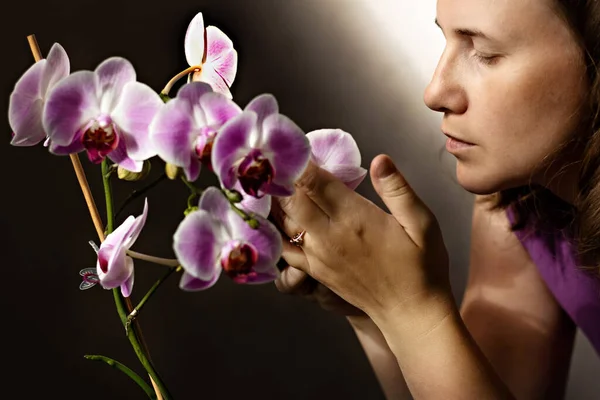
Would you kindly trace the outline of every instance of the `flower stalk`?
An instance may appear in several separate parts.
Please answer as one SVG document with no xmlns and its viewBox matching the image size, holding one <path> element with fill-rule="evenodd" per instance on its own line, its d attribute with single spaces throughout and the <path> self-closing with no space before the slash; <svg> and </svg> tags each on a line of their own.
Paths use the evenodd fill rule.
<svg viewBox="0 0 600 400">
<path fill-rule="evenodd" d="M 190 74 L 201 71 L 202 70 L 202 66 L 190 66 L 173 77 L 165 86 L 161 92 L 161 96 L 168 96 L 170 91 L 176 82 L 180 80 L 182 78 Z"/>
<path fill-rule="evenodd" d="M 157 395 L 159 399 L 169 400 L 172 398 L 148 357 L 148 350 L 142 347 L 143 339 L 139 325 L 134 321 L 133 329 L 126 329 L 127 336 L 139 360 L 150 376 L 155 388 L 158 387 Z M 107 235 L 113 232 L 114 223 L 112 192 L 110 182 L 109 165 L 105 158 L 101 165 L 104 190 L 106 203 L 107 221 Z M 118 288 L 113 288 L 113 294 L 118 313 L 122 323 L 125 326 L 127 322 L 127 313 L 132 311 L 131 303 L 124 298 Z"/>
<path fill-rule="evenodd" d="M 127 317 L 125 325 L 126 332 L 128 332 L 130 325 L 133 321 L 139 314 L 142 308 L 148 300 L 162 284 L 164 282 L 168 279 L 173 272 L 180 272 L 182 269 L 182 267 L 178 265 L 179 266 L 169 268 L 168 272 L 159 279 L 154 284 L 145 295 L 140 302 Z"/>
<path fill-rule="evenodd" d="M 156 394 L 152 388 L 137 374 L 132 370 L 123 364 L 111 358 L 100 355 L 85 355 L 84 358 L 94 361 L 98 361 L 103 362 L 112 367 L 124 373 L 136 383 L 147 395 L 151 399 L 156 400 L 157 398 Z"/>
</svg>

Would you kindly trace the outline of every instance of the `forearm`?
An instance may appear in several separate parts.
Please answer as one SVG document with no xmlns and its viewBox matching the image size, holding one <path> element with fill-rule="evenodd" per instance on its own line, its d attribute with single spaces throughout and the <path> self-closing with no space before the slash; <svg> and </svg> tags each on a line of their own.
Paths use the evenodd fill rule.
<svg viewBox="0 0 600 400">
<path fill-rule="evenodd" d="M 407 400 L 412 398 L 409 391 L 395 356 L 390 349 L 383 335 L 379 329 L 369 317 L 363 316 L 349 316 L 347 318 L 354 330 L 372 367 L 387 400 Z"/>
<path fill-rule="evenodd" d="M 434 301 L 425 306 L 406 307 L 402 312 L 375 319 L 377 323 L 398 361 L 409 389 L 415 399 L 452 399 L 479 400 L 514 399 L 507 387 L 497 375 L 467 330 L 453 301 Z"/>
</svg>

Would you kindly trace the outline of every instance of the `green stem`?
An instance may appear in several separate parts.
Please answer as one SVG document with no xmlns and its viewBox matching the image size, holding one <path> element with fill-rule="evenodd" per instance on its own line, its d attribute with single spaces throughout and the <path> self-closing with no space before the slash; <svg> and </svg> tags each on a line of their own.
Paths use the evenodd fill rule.
<svg viewBox="0 0 600 400">
<path fill-rule="evenodd" d="M 185 178 L 182 174 L 181 179 L 183 181 L 193 194 L 200 195 L 203 193 L 203 190 L 195 186 Z"/>
<path fill-rule="evenodd" d="M 132 370 L 123 364 L 111 358 L 100 355 L 85 355 L 84 358 L 95 361 L 99 361 L 103 362 L 116 369 L 124 373 L 136 383 L 139 385 L 142 390 L 144 390 L 150 399 L 156 399 L 157 397 L 153 389 L 137 374 Z"/>
<path fill-rule="evenodd" d="M 129 196 L 125 199 L 118 209 L 115 215 L 115 219 L 118 218 L 121 213 L 127 205 L 137 198 L 141 196 L 167 178 L 166 174 L 163 173 L 153 181 L 147 185 L 138 190 L 133 190 Z"/>
<path fill-rule="evenodd" d="M 181 266 L 174 267 L 170 268 L 166 274 L 165 274 L 158 280 L 153 285 L 134 309 L 127 317 L 125 327 L 126 331 L 127 331 L 131 323 L 139 314 L 142 308 L 148 300 L 155 292 L 162 283 L 166 281 L 173 272 L 178 272 L 182 270 Z"/>
<path fill-rule="evenodd" d="M 138 358 L 145 369 L 159 389 L 164 399 L 165 400 L 171 400 L 172 398 L 165 385 L 162 381 L 141 345 L 138 330 L 135 323 L 133 329 L 127 330 L 127 336 Z M 106 158 L 102 163 L 102 176 L 106 202 L 107 220 L 107 234 L 113 233 L 114 225 L 114 220 L 112 194 L 110 182 L 110 177 L 109 168 Z M 117 311 L 124 327 L 127 320 L 127 312 L 124 298 L 119 288 L 113 288 L 113 294 Z"/>
</svg>

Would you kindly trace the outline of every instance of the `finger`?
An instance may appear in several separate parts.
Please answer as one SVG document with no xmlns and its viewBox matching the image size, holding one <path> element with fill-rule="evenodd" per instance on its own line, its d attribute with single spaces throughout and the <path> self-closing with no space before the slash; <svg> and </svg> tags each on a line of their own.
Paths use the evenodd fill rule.
<svg viewBox="0 0 600 400">
<path fill-rule="evenodd" d="M 315 280 L 302 271 L 291 266 L 290 266 L 285 269 L 275 281 L 276 288 L 281 292 L 286 294 L 303 295 L 308 295 L 313 292 L 317 284 Z"/>
<path fill-rule="evenodd" d="M 401 224 L 412 239 L 418 241 L 427 225 L 436 220 L 432 213 L 416 194 L 392 161 L 387 155 L 379 155 L 371 162 L 371 178 L 374 188 L 396 220 Z"/>
<path fill-rule="evenodd" d="M 297 189 L 293 195 L 286 197 L 272 197 L 271 213 L 275 220 L 277 225 L 290 237 L 299 232 L 304 230 L 308 231 L 325 232 L 329 225 L 329 218 L 307 195 Z"/>
<path fill-rule="evenodd" d="M 347 187 L 343 182 L 327 171 L 319 167 L 310 161 L 302 176 L 295 182 L 295 186 L 298 192 L 302 193 L 313 202 L 329 217 L 335 219 L 341 215 L 347 215 L 348 209 L 352 207 L 347 200 L 353 198 L 355 195 L 354 191 Z"/>
</svg>

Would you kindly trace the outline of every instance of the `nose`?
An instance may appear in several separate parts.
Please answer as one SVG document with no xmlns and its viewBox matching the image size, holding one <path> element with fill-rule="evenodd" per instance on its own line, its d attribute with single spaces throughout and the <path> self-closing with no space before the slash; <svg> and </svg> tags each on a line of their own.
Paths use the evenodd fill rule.
<svg viewBox="0 0 600 400">
<path fill-rule="evenodd" d="M 453 60 L 449 52 L 445 50 L 441 57 L 431 80 L 425 90 L 423 99 L 426 105 L 431 109 L 438 112 L 460 114 L 466 112 L 468 105 L 467 97 L 464 86 L 461 82 L 460 72 L 456 60 Z"/>
</svg>

